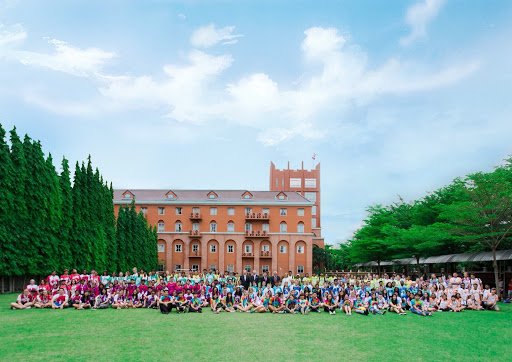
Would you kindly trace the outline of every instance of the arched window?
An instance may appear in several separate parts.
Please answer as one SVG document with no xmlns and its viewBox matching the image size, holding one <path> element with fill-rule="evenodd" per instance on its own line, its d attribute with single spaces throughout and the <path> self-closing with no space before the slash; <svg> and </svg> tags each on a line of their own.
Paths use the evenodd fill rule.
<svg viewBox="0 0 512 362">
<path fill-rule="evenodd" d="M 297 226 L 297 233 L 304 233 L 304 224 L 303 222 L 299 222 Z"/>
<path fill-rule="evenodd" d="M 217 225 L 215 221 L 212 221 L 210 224 L 210 232 L 217 232 Z"/>
<path fill-rule="evenodd" d="M 228 221 L 227 226 L 227 232 L 234 232 L 234 222 L 232 221 Z"/>
<path fill-rule="evenodd" d="M 287 226 L 286 222 L 282 221 L 284 222 L 281 222 L 280 227 L 280 233 L 287 233 Z"/>
<path fill-rule="evenodd" d="M 159 220 L 158 223 L 158 232 L 164 232 L 165 228 L 165 224 L 163 220 Z"/>
<path fill-rule="evenodd" d="M 175 223 L 175 232 L 182 232 L 182 224 L 180 220 L 177 220 Z"/>
</svg>

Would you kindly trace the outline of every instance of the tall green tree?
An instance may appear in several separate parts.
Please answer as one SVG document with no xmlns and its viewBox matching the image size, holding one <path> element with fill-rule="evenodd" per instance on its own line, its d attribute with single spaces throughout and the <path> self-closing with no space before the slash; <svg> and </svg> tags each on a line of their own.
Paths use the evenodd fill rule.
<svg viewBox="0 0 512 362">
<path fill-rule="evenodd" d="M 57 267 L 58 270 L 62 270 L 66 268 L 71 268 L 73 264 L 72 255 L 72 248 L 71 246 L 73 242 L 72 236 L 73 228 L 73 201 L 70 176 L 69 163 L 67 159 L 64 156 L 61 164 L 62 168 L 62 171 L 59 177 L 59 184 L 61 200 L 61 217 L 58 229 L 58 239 L 59 237 L 58 251 L 59 261 Z"/>
<path fill-rule="evenodd" d="M 14 190 L 14 169 L 11 159 L 9 147 L 5 138 L 7 134 L 0 123 L 0 268 L 9 276 L 16 268 L 15 263 L 17 259 L 16 243 L 14 226 L 15 224 L 14 201 L 13 188 Z"/>
</svg>

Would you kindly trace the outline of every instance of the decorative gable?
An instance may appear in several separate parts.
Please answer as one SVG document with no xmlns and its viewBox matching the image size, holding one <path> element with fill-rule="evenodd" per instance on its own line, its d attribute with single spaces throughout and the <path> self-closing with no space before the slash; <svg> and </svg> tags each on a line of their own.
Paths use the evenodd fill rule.
<svg viewBox="0 0 512 362">
<path fill-rule="evenodd" d="M 165 198 L 170 200 L 174 200 L 178 197 L 177 196 L 172 190 L 170 190 L 165 194 Z"/>
<path fill-rule="evenodd" d="M 207 199 L 211 200 L 215 200 L 218 199 L 218 194 L 213 191 L 210 191 L 207 195 Z"/>
<path fill-rule="evenodd" d="M 282 201 L 287 200 L 287 196 L 284 192 L 280 192 L 276 195 L 276 199 L 280 201 Z"/>
<path fill-rule="evenodd" d="M 249 191 L 245 191 L 241 196 L 242 199 L 250 200 L 253 199 L 253 193 L 252 195 Z"/>
<path fill-rule="evenodd" d="M 131 191 L 127 190 L 121 195 L 123 195 L 123 199 L 130 200 L 134 198 L 135 196 Z"/>
</svg>

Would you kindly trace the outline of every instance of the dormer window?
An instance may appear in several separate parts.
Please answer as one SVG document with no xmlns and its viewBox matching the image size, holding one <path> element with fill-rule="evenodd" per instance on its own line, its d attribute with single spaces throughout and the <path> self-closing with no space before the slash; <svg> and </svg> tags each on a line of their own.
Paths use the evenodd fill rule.
<svg viewBox="0 0 512 362">
<path fill-rule="evenodd" d="M 172 194 L 168 194 L 167 197 L 169 199 L 174 199 L 174 195 Z"/>
<path fill-rule="evenodd" d="M 211 191 L 207 194 L 207 198 L 210 200 L 214 200 L 218 198 L 218 196 L 215 192 Z"/>
<path fill-rule="evenodd" d="M 250 192 L 246 191 L 242 194 L 242 199 L 246 200 L 250 200 L 253 199 L 253 195 Z"/>
<path fill-rule="evenodd" d="M 123 198 L 126 199 L 132 199 L 133 197 L 133 195 L 129 192 L 131 191 L 127 191 L 123 194 Z"/>
<path fill-rule="evenodd" d="M 278 193 L 276 197 L 278 200 L 283 201 L 287 199 L 287 195 L 283 192 L 279 192 L 281 193 Z"/>
<path fill-rule="evenodd" d="M 171 200 L 175 200 L 177 197 L 177 195 L 172 191 L 168 191 L 168 192 L 165 196 L 166 199 Z"/>
</svg>

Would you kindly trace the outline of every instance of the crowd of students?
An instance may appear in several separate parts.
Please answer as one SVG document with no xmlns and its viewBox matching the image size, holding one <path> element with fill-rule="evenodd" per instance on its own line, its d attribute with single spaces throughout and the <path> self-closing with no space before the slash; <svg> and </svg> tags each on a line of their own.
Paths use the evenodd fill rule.
<svg viewBox="0 0 512 362">
<path fill-rule="evenodd" d="M 194 312 L 200 313 L 207 308 L 216 314 L 221 312 L 274 313 L 307 314 L 311 312 L 325 312 L 332 315 L 339 311 L 349 315 L 353 313 L 364 315 L 383 315 L 388 312 L 404 315 L 408 312 L 423 316 L 432 316 L 434 312 L 461 312 L 465 310 L 490 310 L 499 311 L 496 289 L 482 284 L 481 280 L 466 273 L 460 278 L 457 274 L 437 276 L 433 274 L 428 278 L 421 277 L 413 280 L 410 276 L 394 274 L 356 276 L 344 275 L 337 277 L 322 274 L 316 275 L 293 276 L 290 271 L 285 277 L 278 277 L 276 273 L 270 277 L 265 272 L 261 277 L 254 272 L 250 277 L 245 271 L 242 276 L 226 273 L 217 274 L 212 270 L 201 273 L 162 273 L 139 271 L 135 267 L 132 272 L 109 275 L 105 270 L 101 276 L 95 271 L 78 273 L 75 268 L 70 275 L 67 269 L 60 277 L 55 271 L 37 285 L 33 279 L 11 305 L 11 309 L 46 308 L 60 309 L 67 308 L 98 310 L 108 308 L 120 309 L 139 308 L 159 309 L 163 314 L 169 314 L 174 309 L 177 313 Z"/>
</svg>

